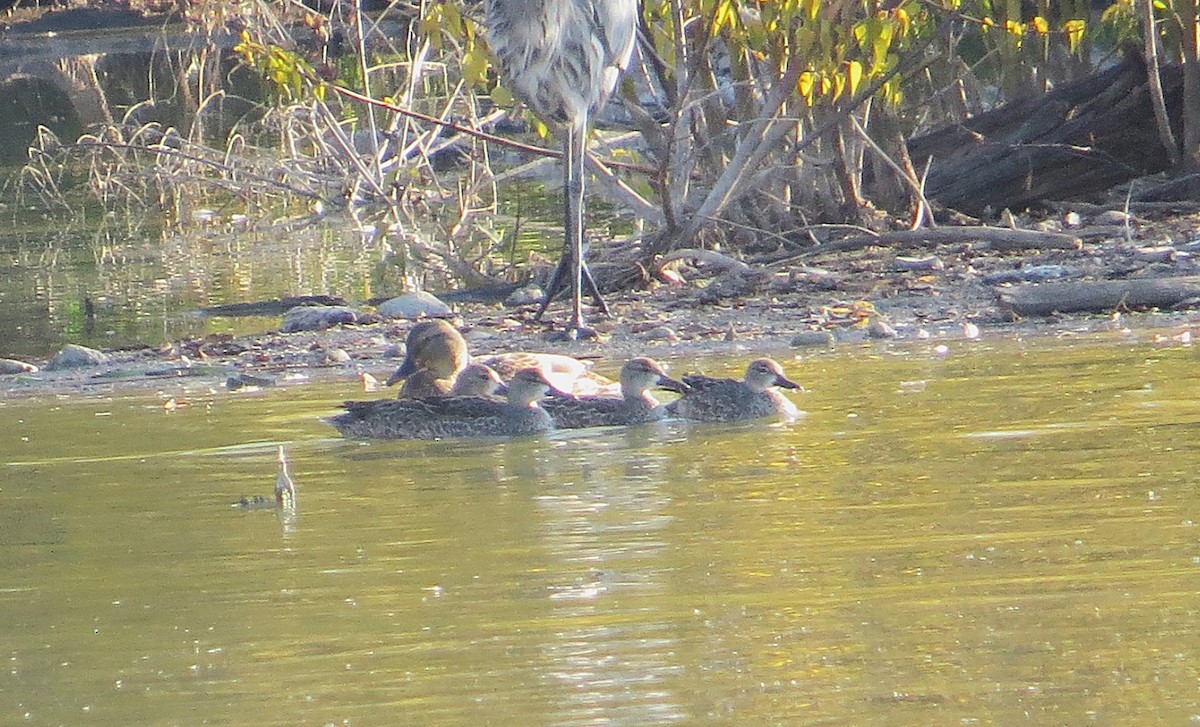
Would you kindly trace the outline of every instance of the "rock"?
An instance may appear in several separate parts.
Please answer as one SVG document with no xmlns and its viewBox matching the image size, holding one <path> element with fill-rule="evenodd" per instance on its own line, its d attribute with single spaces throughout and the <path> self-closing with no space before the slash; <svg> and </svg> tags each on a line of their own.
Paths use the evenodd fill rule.
<svg viewBox="0 0 1200 727">
<path fill-rule="evenodd" d="M 540 303 L 544 296 L 544 291 L 539 287 L 535 285 L 530 285 L 518 289 L 512 292 L 505 300 L 505 305 L 512 307 L 526 305 L 536 304 Z"/>
<path fill-rule="evenodd" d="M 264 388 L 276 385 L 275 379 L 267 377 L 253 375 L 242 372 L 238 372 L 227 377 L 226 388 L 231 391 L 235 391 L 243 388 L 252 387 Z"/>
<path fill-rule="evenodd" d="M 889 322 L 878 317 L 873 317 L 868 326 L 868 337 L 876 339 L 893 339 L 898 337 L 898 332 Z"/>
<path fill-rule="evenodd" d="M 1008 284 L 1020 282 L 1042 282 L 1076 275 L 1078 271 L 1063 265 L 1037 265 L 1011 270 L 1004 270 L 985 274 L 982 279 L 985 284 L 992 285 Z"/>
<path fill-rule="evenodd" d="M 32 364 L 17 360 L 0 358 L 0 375 L 8 375 L 26 373 L 35 373 L 39 370 L 37 366 Z"/>
<path fill-rule="evenodd" d="M 901 271 L 940 271 L 945 269 L 945 264 L 936 254 L 924 257 L 913 257 L 897 256 L 894 261 L 894 269 Z"/>
<path fill-rule="evenodd" d="M 335 325 L 359 322 L 362 317 L 358 311 L 345 306 L 300 306 L 287 310 L 280 330 L 284 333 L 289 333 L 301 331 L 308 331 L 325 330 Z"/>
<path fill-rule="evenodd" d="M 1108 210 L 1097 215 L 1093 220 L 1093 224 L 1100 225 L 1122 225 L 1135 222 L 1134 218 L 1126 212 L 1118 210 Z"/>
<path fill-rule="evenodd" d="M 377 308 L 378 314 L 386 318 L 397 318 L 414 319 L 424 317 L 441 317 L 450 315 L 452 311 L 448 305 L 430 293 L 423 291 L 416 291 L 393 298 L 383 302 Z"/>
<path fill-rule="evenodd" d="M 723 273 L 712 280 L 697 296 L 698 301 L 703 304 L 714 304 L 726 299 L 752 297 L 766 288 L 772 277 L 769 271 L 758 269 L 735 269 Z"/>
<path fill-rule="evenodd" d="M 103 365 L 109 361 L 109 356 L 98 350 L 74 344 L 68 344 L 56 354 L 47 366 L 47 370 L 56 370 L 70 368 L 96 366 Z"/>
<path fill-rule="evenodd" d="M 644 337 L 646 340 L 657 341 L 655 340 L 673 342 L 680 340 L 678 335 L 670 326 L 656 326 L 645 332 Z"/>
<path fill-rule="evenodd" d="M 1148 262 L 1175 262 L 1179 257 L 1187 258 L 1189 253 L 1179 251 L 1175 248 L 1170 246 L 1147 246 L 1135 248 L 1133 255 L 1135 259 Z"/>
<path fill-rule="evenodd" d="M 338 365 L 347 363 L 351 361 L 351 357 L 348 352 L 341 348 L 327 349 L 329 350 L 318 349 L 313 352 L 312 357 L 312 362 L 316 365 L 322 366 L 327 365 Z"/>
<path fill-rule="evenodd" d="M 831 345 L 836 341 L 833 333 L 826 331 L 806 331 L 795 334 L 797 335 L 791 340 L 791 346 L 796 347 L 805 347 L 826 346 Z"/>
</svg>

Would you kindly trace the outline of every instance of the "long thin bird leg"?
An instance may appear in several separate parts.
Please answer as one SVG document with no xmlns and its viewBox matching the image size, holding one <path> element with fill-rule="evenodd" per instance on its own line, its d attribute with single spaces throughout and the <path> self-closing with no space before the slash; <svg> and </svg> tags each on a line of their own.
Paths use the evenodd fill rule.
<svg viewBox="0 0 1200 727">
<path fill-rule="evenodd" d="M 566 288 L 566 278 L 573 264 L 571 257 L 565 251 L 546 290 L 542 301 L 534 316 L 534 320 L 539 320 L 552 300 Z M 592 298 L 594 305 L 606 316 L 610 315 L 609 309 L 602 296 L 585 260 L 582 264 L 582 279 L 588 293 Z"/>
<path fill-rule="evenodd" d="M 583 160 L 586 144 L 587 115 L 579 122 L 568 127 L 565 146 L 564 161 L 566 169 L 566 248 L 563 253 L 571 256 L 572 267 L 571 271 L 572 301 L 571 315 L 567 333 L 573 338 L 572 332 L 582 332 L 584 328 L 582 309 L 582 288 L 584 217 L 584 199 Z"/>
<path fill-rule="evenodd" d="M 558 266 L 534 319 L 541 317 L 551 301 L 565 286 L 567 274 L 571 275 L 572 306 L 571 317 L 566 333 L 570 339 L 595 337 L 595 332 L 585 326 L 582 311 L 582 297 L 584 284 L 602 312 L 607 315 L 609 311 L 584 260 L 584 189 L 583 168 L 587 123 L 586 117 L 579 124 L 568 127 L 564 144 L 564 248 Z"/>
</svg>

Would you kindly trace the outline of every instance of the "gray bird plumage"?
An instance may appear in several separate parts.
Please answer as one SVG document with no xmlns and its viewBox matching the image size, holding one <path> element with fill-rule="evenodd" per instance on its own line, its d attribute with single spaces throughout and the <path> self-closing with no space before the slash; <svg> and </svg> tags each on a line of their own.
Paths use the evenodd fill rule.
<svg viewBox="0 0 1200 727">
<path fill-rule="evenodd" d="M 667 406 L 668 415 L 700 421 L 727 422 L 776 416 L 793 421 L 799 413 L 794 404 L 772 387 L 778 386 L 791 389 L 801 389 L 800 385 L 788 378 L 779 364 L 767 357 L 750 362 L 743 380 L 715 378 L 697 374 L 683 376 L 683 381 L 692 391 Z"/>
<path fill-rule="evenodd" d="M 536 316 L 541 317 L 552 298 L 564 287 L 564 278 L 570 273 L 573 302 L 568 335 L 590 334 L 583 324 L 581 302 L 582 288 L 585 283 L 600 309 L 608 312 L 584 261 L 583 196 L 583 166 L 588 126 L 615 90 L 619 77 L 629 64 L 636 35 L 638 12 L 637 0 L 486 0 L 489 43 L 499 62 L 502 77 L 508 86 L 545 121 L 559 124 L 564 132 L 565 244 L 562 258 Z"/>
</svg>

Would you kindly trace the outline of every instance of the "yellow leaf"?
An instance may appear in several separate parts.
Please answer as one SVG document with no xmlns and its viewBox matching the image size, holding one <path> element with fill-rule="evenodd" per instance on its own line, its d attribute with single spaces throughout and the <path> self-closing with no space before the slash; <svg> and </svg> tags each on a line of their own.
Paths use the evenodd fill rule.
<svg viewBox="0 0 1200 727">
<path fill-rule="evenodd" d="M 509 108 L 515 104 L 515 100 L 511 92 L 507 88 L 498 85 L 492 91 L 490 95 L 492 100 L 498 107 Z"/>
<path fill-rule="evenodd" d="M 486 80 L 486 75 L 489 64 L 488 57 L 478 45 L 476 47 L 469 50 L 464 54 L 462 62 L 462 73 L 464 80 L 474 84 L 483 84 Z"/>
<path fill-rule="evenodd" d="M 847 77 L 849 93 L 853 96 L 857 93 L 863 74 L 863 67 L 860 61 L 850 61 L 847 70 Z"/>
<path fill-rule="evenodd" d="M 1047 20 L 1040 16 L 1036 16 L 1030 21 L 1035 32 L 1041 35 L 1047 35 L 1049 32 L 1049 24 Z"/>
<path fill-rule="evenodd" d="M 815 75 L 810 71 L 805 71 L 800 74 L 797 85 L 798 91 L 802 97 L 811 105 L 813 97 L 813 93 L 815 84 Z"/>
<path fill-rule="evenodd" d="M 1070 53 L 1077 53 L 1084 38 L 1086 27 L 1086 21 L 1080 19 L 1068 20 L 1064 25 L 1064 30 L 1066 31 L 1069 43 Z"/>
</svg>

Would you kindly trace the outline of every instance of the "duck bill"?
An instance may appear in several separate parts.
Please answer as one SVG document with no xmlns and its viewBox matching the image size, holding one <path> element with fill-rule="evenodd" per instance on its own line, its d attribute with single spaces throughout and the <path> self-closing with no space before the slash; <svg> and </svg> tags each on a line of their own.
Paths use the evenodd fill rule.
<svg viewBox="0 0 1200 727">
<path fill-rule="evenodd" d="M 692 387 L 685 383 L 667 376 L 661 376 L 656 386 L 661 389 L 675 392 L 685 396 L 692 391 Z"/>
<path fill-rule="evenodd" d="M 505 383 L 501 383 L 495 388 L 494 395 L 503 397 L 508 395 L 508 387 Z"/>
<path fill-rule="evenodd" d="M 415 361 L 410 357 L 406 357 L 398 369 L 385 381 L 385 386 L 391 386 L 405 378 L 417 372 L 417 367 Z"/>
<path fill-rule="evenodd" d="M 781 375 L 776 377 L 775 385 L 783 388 L 799 390 L 803 390 L 803 386 L 784 376 Z"/>
</svg>

